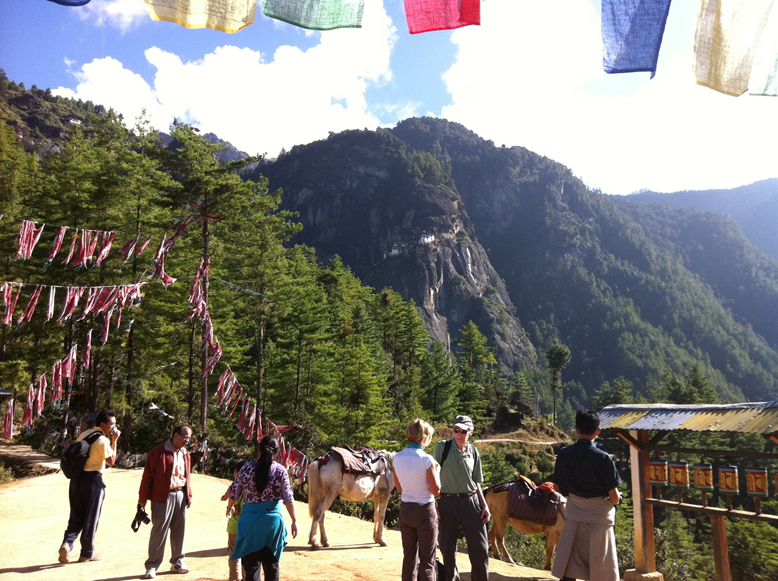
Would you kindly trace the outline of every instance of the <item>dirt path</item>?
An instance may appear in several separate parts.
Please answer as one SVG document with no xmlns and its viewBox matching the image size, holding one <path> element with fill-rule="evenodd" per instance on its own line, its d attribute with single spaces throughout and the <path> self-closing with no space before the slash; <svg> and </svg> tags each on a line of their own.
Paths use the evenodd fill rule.
<svg viewBox="0 0 778 581">
<path fill-rule="evenodd" d="M 62 565 L 57 562 L 57 553 L 68 518 L 68 481 L 61 473 L 20 480 L 0 488 L 0 518 L 5 536 L 0 558 L 0 580 L 5 581 L 122 581 L 139 578 L 143 573 L 150 527 L 145 524 L 136 535 L 129 527 L 134 515 L 142 470 L 108 469 L 105 475 L 107 491 L 96 542 L 96 551 L 103 554 L 102 562 Z M 306 503 L 297 503 L 300 534 L 286 549 L 281 562 L 282 579 L 294 581 L 399 581 L 402 558 L 400 531 L 388 530 L 385 534 L 389 546 L 382 548 L 372 542 L 372 523 L 332 513 L 327 514 L 328 536 L 333 544 L 331 548 L 312 551 L 306 544 L 310 523 Z M 184 580 L 227 580 L 227 537 L 223 503 L 219 499 L 229 485 L 228 481 L 196 474 L 192 476 L 194 497 L 187 519 L 186 560 L 192 571 Z M 554 579 L 548 573 L 491 560 L 491 581 Z M 467 555 L 460 555 L 458 559 L 463 581 L 470 581 Z M 166 562 L 159 573 L 159 579 L 168 577 Z"/>
</svg>

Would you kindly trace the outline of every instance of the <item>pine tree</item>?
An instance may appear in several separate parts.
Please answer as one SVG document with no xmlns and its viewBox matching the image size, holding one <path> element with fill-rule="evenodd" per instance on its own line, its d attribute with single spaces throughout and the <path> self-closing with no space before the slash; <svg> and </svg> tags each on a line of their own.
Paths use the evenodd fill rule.
<svg viewBox="0 0 778 581">
<path fill-rule="evenodd" d="M 455 364 L 442 341 L 433 341 L 428 354 L 424 357 L 421 376 L 422 396 L 422 405 L 428 412 L 432 422 L 449 423 L 455 416 L 458 403 L 457 397 L 461 388 L 459 374 Z"/>
</svg>

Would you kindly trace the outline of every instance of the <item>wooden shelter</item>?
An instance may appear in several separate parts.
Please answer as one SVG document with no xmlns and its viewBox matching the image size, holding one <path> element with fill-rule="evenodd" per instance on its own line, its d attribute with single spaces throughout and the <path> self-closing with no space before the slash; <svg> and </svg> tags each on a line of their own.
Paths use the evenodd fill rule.
<svg viewBox="0 0 778 581">
<path fill-rule="evenodd" d="M 760 499 L 755 499 L 756 511 L 733 510 L 732 497 L 736 492 L 728 493 L 726 478 L 716 484 L 727 497 L 727 507 L 707 506 L 706 491 L 702 493 L 703 505 L 684 503 L 680 487 L 677 500 L 669 500 L 654 495 L 651 482 L 660 474 L 663 460 L 651 460 L 651 454 L 657 452 L 698 455 L 702 457 L 733 457 L 753 459 L 778 459 L 778 455 L 755 451 L 716 450 L 663 446 L 659 443 L 670 432 L 721 432 L 756 433 L 778 444 L 778 401 L 769 402 L 715 405 L 630 404 L 609 406 L 600 411 L 601 429 L 612 429 L 630 445 L 630 459 L 634 508 L 635 546 L 635 569 L 626 572 L 625 581 L 663 580 L 662 574 L 656 571 L 654 539 L 653 506 L 706 513 L 710 516 L 716 574 L 716 581 L 732 581 L 728 553 L 725 517 L 744 518 L 778 524 L 778 516 L 762 513 Z M 727 470 L 734 467 L 720 466 L 720 477 Z M 762 485 L 765 497 L 768 490 L 766 481 Z M 707 489 L 713 490 L 715 482 L 711 480 Z M 697 481 L 695 487 L 704 490 Z M 733 485 L 737 491 L 737 478 Z M 712 465 L 708 472 L 713 475 Z"/>
</svg>

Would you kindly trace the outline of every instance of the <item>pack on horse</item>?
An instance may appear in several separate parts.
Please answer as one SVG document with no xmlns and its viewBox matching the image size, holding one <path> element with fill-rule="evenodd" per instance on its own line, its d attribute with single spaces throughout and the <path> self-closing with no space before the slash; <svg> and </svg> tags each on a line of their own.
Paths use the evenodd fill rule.
<svg viewBox="0 0 778 581">
<path fill-rule="evenodd" d="M 485 491 L 485 497 L 494 521 L 488 533 L 494 556 L 511 564 L 515 564 L 505 548 L 504 541 L 506 527 L 509 522 L 517 531 L 527 534 L 545 534 L 547 539 L 545 569 L 550 571 L 552 558 L 561 535 L 565 519 L 565 499 L 548 484 L 544 484 L 538 487 L 531 481 L 522 476 L 518 481 L 493 486 Z"/>
<path fill-rule="evenodd" d="M 393 453 L 368 447 L 355 451 L 348 447 L 342 448 L 333 447 L 323 456 L 311 463 L 308 472 L 309 495 L 308 500 L 309 512 L 312 519 L 312 525 L 309 537 L 309 543 L 314 549 L 320 546 L 317 540 L 317 526 L 320 532 L 321 546 L 330 547 L 329 541 L 325 531 L 324 520 L 326 512 L 338 496 L 347 501 L 356 502 L 372 498 L 374 502 L 374 541 L 381 546 L 386 546 L 383 534 L 385 512 L 394 483 L 391 468 Z"/>
</svg>

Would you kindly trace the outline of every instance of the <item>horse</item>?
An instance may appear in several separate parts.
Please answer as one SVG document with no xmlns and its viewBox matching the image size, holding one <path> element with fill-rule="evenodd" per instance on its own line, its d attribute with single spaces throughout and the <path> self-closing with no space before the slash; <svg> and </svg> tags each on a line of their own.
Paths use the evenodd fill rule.
<svg viewBox="0 0 778 581">
<path fill-rule="evenodd" d="M 338 496 L 347 501 L 357 502 L 372 498 L 374 502 L 374 525 L 373 540 L 381 546 L 387 546 L 383 536 L 384 518 L 390 495 L 394 487 L 394 482 L 391 466 L 394 454 L 380 449 L 379 454 L 383 454 L 387 461 L 387 469 L 383 474 L 377 475 L 361 473 L 344 473 L 342 460 L 338 454 L 332 454 L 329 460 L 322 466 L 321 458 L 311 463 L 308 470 L 308 482 L 309 486 L 308 507 L 312 522 L 308 545 L 317 550 L 320 546 L 317 537 L 317 525 L 321 536 L 321 546 L 329 547 L 330 545 L 325 529 L 324 520 L 326 512 Z"/>
<path fill-rule="evenodd" d="M 529 535 L 546 534 L 546 560 L 544 569 L 551 570 L 551 561 L 556 547 L 560 539 L 565 520 L 565 501 L 559 504 L 556 520 L 553 525 L 543 525 L 528 521 L 508 517 L 508 510 L 509 494 L 494 494 L 492 488 L 486 490 L 485 499 L 492 515 L 494 522 L 489 531 L 489 538 L 494 556 L 504 561 L 515 565 L 504 544 L 504 539 L 506 527 L 509 522 L 518 531 Z"/>
</svg>

